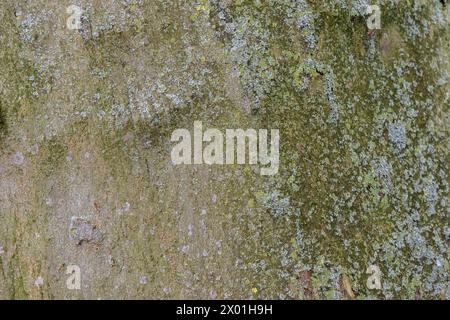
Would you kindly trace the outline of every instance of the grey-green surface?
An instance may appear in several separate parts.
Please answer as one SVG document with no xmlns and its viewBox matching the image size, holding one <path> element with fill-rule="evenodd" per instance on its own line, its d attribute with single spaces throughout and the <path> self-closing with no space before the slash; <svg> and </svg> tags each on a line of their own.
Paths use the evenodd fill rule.
<svg viewBox="0 0 450 320">
<path fill-rule="evenodd" d="M 335 299 L 358 298 L 450 299 L 449 255 L 450 229 L 449 175 L 450 127 L 450 5 L 447 1 L 377 0 L 273 0 L 267 1 L 221 0 L 201 1 L 105 0 L 2 0 L 0 10 L 0 299 L 218 298 Z M 280 132 L 280 170 L 276 176 L 262 176 L 250 165 L 209 165 L 173 166 L 170 157 L 172 130 L 191 127 L 196 119 L 213 128 L 278 128 Z M 368 3 L 381 5 L 381 30 L 367 30 L 365 9 Z M 66 7 L 73 4 L 83 7 L 82 29 L 68 30 Z M 66 268 L 73 264 L 81 267 L 82 290 L 68 290 Z M 369 265 L 380 267 L 382 288 L 369 290 L 366 285 Z"/>
</svg>

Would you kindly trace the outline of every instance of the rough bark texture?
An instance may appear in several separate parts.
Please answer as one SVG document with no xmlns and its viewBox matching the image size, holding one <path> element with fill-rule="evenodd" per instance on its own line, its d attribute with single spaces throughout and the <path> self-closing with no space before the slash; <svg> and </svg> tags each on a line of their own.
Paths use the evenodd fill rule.
<svg viewBox="0 0 450 320">
<path fill-rule="evenodd" d="M 229 0 L 167 1 L 139 0 L 2 0 L 0 10 L 0 299 L 218 298 L 347 299 L 379 298 L 450 299 L 449 271 L 450 215 L 449 189 L 450 111 L 449 3 L 445 1 L 377 0 L 271 0 L 265 1 Z M 278 128 L 280 132 L 280 170 L 276 176 L 261 176 L 253 165 L 173 165 L 170 159 L 172 130 L 179 128 L 192 129 L 194 120 L 202 120 L 204 128 Z M 366 5 L 380 4 L 382 29 L 370 32 L 366 25 Z M 66 8 L 73 3 L 83 8 L 81 30 L 68 30 Z M 82 290 L 68 290 L 66 268 L 73 264 L 81 267 Z M 366 287 L 369 265 L 381 268 L 381 290 Z"/>
</svg>

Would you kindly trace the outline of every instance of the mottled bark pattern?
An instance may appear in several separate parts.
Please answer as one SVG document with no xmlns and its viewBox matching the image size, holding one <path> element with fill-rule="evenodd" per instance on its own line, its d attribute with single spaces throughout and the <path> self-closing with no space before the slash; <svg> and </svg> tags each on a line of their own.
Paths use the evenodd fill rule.
<svg viewBox="0 0 450 320">
<path fill-rule="evenodd" d="M 449 271 L 450 215 L 449 183 L 450 145 L 450 4 L 437 0 L 196 0 L 1 0 L 0 13 L 0 299 L 218 298 L 335 299 L 450 299 Z M 176 128 L 192 129 L 194 121 L 202 121 L 205 128 L 280 129 L 280 166 L 277 176 L 261 176 L 254 165 L 172 165 L 170 135 Z M 381 30 L 368 30 L 366 6 L 380 5 Z M 81 290 L 71 290 L 66 286 L 68 266 L 80 266 Z M 67 28 L 69 5 L 81 7 L 80 29 Z M 381 289 L 368 289 L 369 266 L 378 266 Z"/>
</svg>

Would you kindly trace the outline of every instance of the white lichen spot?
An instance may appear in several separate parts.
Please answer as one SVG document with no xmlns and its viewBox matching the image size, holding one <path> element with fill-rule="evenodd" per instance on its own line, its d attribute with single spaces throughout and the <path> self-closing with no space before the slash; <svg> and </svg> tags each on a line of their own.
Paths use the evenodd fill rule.
<svg viewBox="0 0 450 320">
<path fill-rule="evenodd" d="M 388 135 L 393 147 L 395 152 L 398 153 L 402 152 L 405 148 L 407 143 L 406 132 L 405 125 L 401 122 L 397 122 L 390 124 L 388 127 Z"/>
<path fill-rule="evenodd" d="M 381 281 L 380 276 L 381 278 L 381 272 L 378 266 L 374 265 L 372 265 L 368 267 L 366 272 L 367 274 L 371 274 L 367 280 L 367 282 L 366 284 L 368 289 L 377 289 L 377 290 L 381 289 Z"/>
<path fill-rule="evenodd" d="M 17 151 L 11 158 L 12 163 L 17 166 L 22 166 L 25 162 L 25 158 L 23 154 L 19 151 Z"/>
<path fill-rule="evenodd" d="M 216 299 L 217 297 L 217 292 L 213 289 L 211 289 L 209 293 L 210 300 L 211 299 Z"/>
<path fill-rule="evenodd" d="M 40 276 L 38 276 L 35 281 L 34 284 L 35 286 L 39 287 L 43 285 L 44 283 L 44 279 Z"/>
<path fill-rule="evenodd" d="M 122 215 L 124 213 L 129 211 L 130 207 L 131 207 L 129 202 L 125 202 L 121 208 L 117 209 L 117 213 L 120 215 Z"/>
<path fill-rule="evenodd" d="M 46 199 L 45 197 L 45 201 L 44 199 L 46 205 L 48 206 L 52 206 L 53 204 L 53 199 L 49 197 L 47 197 Z"/>
<path fill-rule="evenodd" d="M 183 245 L 180 249 L 181 252 L 185 254 L 189 251 L 189 245 Z"/>
<path fill-rule="evenodd" d="M 140 284 L 143 285 L 147 284 L 148 282 L 148 280 L 146 276 L 140 276 L 139 281 Z"/>
</svg>

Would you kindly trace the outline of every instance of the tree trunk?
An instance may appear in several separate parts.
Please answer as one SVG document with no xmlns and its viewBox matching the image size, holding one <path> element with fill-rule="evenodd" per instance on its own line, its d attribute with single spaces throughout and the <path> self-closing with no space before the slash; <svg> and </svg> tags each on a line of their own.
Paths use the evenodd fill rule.
<svg viewBox="0 0 450 320">
<path fill-rule="evenodd" d="M 115 1 L 111 0 L 73 1 L 77 8 L 64 1 L 3 0 L 0 5 L 0 298 L 6 299 L 257 298 L 293 299 L 416 298 L 419 291 L 421 299 L 450 298 L 449 272 L 450 56 L 449 4 L 445 1 L 279 0 Z M 267 130 L 269 143 L 274 129 L 279 129 L 279 165 L 273 175 L 261 175 L 262 157 L 254 164 L 225 164 L 226 129 Z M 171 134 L 177 129 L 187 129 L 194 140 L 194 121 L 201 121 L 203 132 L 214 127 L 224 137 L 223 164 L 173 164 Z"/>
</svg>

